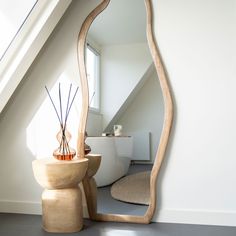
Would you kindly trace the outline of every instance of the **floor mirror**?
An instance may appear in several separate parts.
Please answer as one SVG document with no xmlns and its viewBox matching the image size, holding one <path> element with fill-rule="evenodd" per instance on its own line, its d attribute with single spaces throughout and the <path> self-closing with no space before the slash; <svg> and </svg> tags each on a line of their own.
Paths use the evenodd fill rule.
<svg viewBox="0 0 236 236">
<path fill-rule="evenodd" d="M 157 179 L 165 154 L 171 129 L 173 114 L 173 104 L 165 70 L 159 53 L 153 31 L 153 17 L 152 0 L 103 0 L 98 5 L 87 17 L 82 26 L 78 39 L 78 58 L 83 107 L 80 120 L 78 144 L 79 156 L 84 158 L 84 139 L 91 148 L 91 154 L 101 154 L 101 164 L 95 176 L 95 181 L 91 186 L 83 182 L 90 218 L 99 221 L 108 221 L 142 223 L 150 223 L 156 208 L 157 194 Z M 94 118 L 91 116 L 98 116 L 102 129 L 91 135 L 88 129 L 88 121 Z M 99 77 L 99 83 L 95 80 Z M 87 132 L 88 138 L 84 137 Z"/>
</svg>

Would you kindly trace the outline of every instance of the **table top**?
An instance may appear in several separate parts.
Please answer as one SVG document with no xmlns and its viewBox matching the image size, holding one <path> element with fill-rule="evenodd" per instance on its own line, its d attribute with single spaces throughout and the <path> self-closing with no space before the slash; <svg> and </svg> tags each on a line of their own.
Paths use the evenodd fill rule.
<svg viewBox="0 0 236 236">
<path fill-rule="evenodd" d="M 81 163 L 82 162 L 86 162 L 89 160 L 86 158 L 81 158 L 83 159 L 76 158 L 76 157 L 71 160 L 57 160 L 56 158 L 52 157 L 48 158 L 45 158 L 37 159 L 32 162 L 34 162 L 38 164 L 49 165 L 63 165 L 68 164 L 68 165 Z"/>
</svg>

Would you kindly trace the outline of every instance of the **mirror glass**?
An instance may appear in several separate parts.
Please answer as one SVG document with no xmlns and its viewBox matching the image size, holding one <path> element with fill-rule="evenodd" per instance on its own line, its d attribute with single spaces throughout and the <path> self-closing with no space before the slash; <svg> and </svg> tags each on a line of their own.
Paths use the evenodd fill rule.
<svg viewBox="0 0 236 236">
<path fill-rule="evenodd" d="M 102 154 L 101 165 L 95 177 L 98 189 L 97 206 L 97 213 L 131 215 L 144 215 L 148 207 L 150 194 L 150 174 L 156 155 L 163 125 L 164 111 L 163 99 L 161 90 L 146 38 L 146 13 L 144 0 L 111 0 L 107 8 L 95 18 L 88 32 L 86 43 L 86 68 L 89 87 L 90 106 L 86 130 L 88 135 L 86 142 L 91 148 L 91 154 Z"/>
</svg>

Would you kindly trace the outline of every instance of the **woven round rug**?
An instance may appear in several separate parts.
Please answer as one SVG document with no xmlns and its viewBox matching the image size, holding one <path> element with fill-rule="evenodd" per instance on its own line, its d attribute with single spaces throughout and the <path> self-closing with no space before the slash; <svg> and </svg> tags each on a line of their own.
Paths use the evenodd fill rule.
<svg viewBox="0 0 236 236">
<path fill-rule="evenodd" d="M 150 201 L 150 171 L 144 171 L 146 172 L 141 172 L 123 177 L 112 185 L 111 190 L 111 194 L 113 198 L 117 200 L 126 202 L 131 203 L 146 205 L 149 205 Z"/>
</svg>

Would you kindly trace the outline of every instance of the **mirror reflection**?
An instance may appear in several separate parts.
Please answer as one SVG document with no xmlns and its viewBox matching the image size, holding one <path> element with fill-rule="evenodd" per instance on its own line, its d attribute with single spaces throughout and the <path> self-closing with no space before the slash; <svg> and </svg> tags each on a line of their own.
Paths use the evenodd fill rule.
<svg viewBox="0 0 236 236">
<path fill-rule="evenodd" d="M 86 142 L 91 147 L 91 154 L 102 154 L 101 165 L 95 177 L 98 190 L 97 205 L 98 213 L 104 213 L 130 215 L 144 215 L 149 204 L 150 190 L 150 173 L 156 155 L 163 124 L 164 108 L 161 90 L 146 38 L 146 12 L 143 0 L 111 0 L 108 6 L 93 22 L 88 32 L 86 47 L 86 66 L 89 89 L 90 106 L 86 130 L 88 135 Z"/>
</svg>

